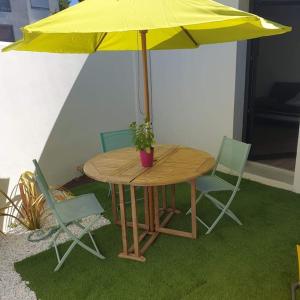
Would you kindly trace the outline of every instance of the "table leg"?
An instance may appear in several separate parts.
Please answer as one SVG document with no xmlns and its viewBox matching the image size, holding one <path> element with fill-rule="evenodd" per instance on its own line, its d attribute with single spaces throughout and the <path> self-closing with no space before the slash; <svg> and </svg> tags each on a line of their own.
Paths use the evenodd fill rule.
<svg viewBox="0 0 300 300">
<path fill-rule="evenodd" d="M 135 256 L 140 256 L 139 244 L 138 227 L 137 214 L 136 201 L 135 188 L 134 186 L 130 186 L 131 196 L 131 202 L 132 218 L 132 222 L 133 228 L 132 226 L 133 232 L 133 236 L 134 252 Z"/>
<path fill-rule="evenodd" d="M 121 185 L 120 183 L 119 188 L 120 205 L 120 209 L 121 227 L 122 237 L 123 253 L 124 255 L 128 255 L 128 245 L 127 238 L 126 219 L 126 213 L 125 206 L 124 185 Z"/>
<path fill-rule="evenodd" d="M 196 181 L 194 180 L 192 181 L 191 182 L 191 214 L 192 232 L 192 238 L 195 239 L 197 238 L 197 228 L 196 211 Z"/>
<path fill-rule="evenodd" d="M 171 235 L 189 238 L 196 239 L 197 235 L 197 231 L 196 210 L 196 181 L 194 180 L 190 182 L 191 188 L 191 212 L 192 210 L 191 217 L 191 225 L 192 229 L 191 232 L 187 232 L 179 230 L 164 227 L 172 217 L 172 216 L 178 212 L 179 211 L 175 208 L 175 187 L 173 184 L 171 187 L 171 208 L 166 210 L 168 213 L 164 220 L 163 218 L 161 224 L 157 223 L 155 228 L 157 233 L 158 232 L 163 233 Z M 158 199 L 157 201 L 156 195 L 156 191 L 154 196 L 155 202 L 155 210 L 156 210 Z"/>
<path fill-rule="evenodd" d="M 157 231 L 159 229 L 160 225 L 159 207 L 159 200 L 158 187 L 155 186 L 154 189 L 154 208 L 155 230 Z"/>
<path fill-rule="evenodd" d="M 125 199 L 124 186 L 120 184 L 119 186 L 120 206 L 121 224 L 122 236 L 123 252 L 119 253 L 119 257 L 143 262 L 146 261 L 144 257 L 140 255 L 139 245 L 138 226 L 137 211 L 136 206 L 135 189 L 132 185 L 131 188 L 131 199 L 132 217 L 133 239 L 133 247 L 134 253 L 129 253 L 127 237 L 127 225 L 126 218 L 125 203 Z"/>
<path fill-rule="evenodd" d="M 111 184 L 112 201 L 112 211 L 114 223 L 117 224 L 118 222 L 118 216 L 116 202 L 116 197 L 115 184 Z"/>
<path fill-rule="evenodd" d="M 166 190 L 166 186 L 162 186 L 162 206 L 163 210 L 166 210 L 167 206 Z"/>
<path fill-rule="evenodd" d="M 153 187 L 148 187 L 148 195 L 149 213 L 149 230 L 150 232 L 154 232 L 154 214 L 153 197 Z"/>
<path fill-rule="evenodd" d="M 147 187 L 144 187 L 144 222 L 147 228 L 148 231 L 149 229 L 149 212 L 148 195 L 148 191 Z"/>
<path fill-rule="evenodd" d="M 171 207 L 174 211 L 176 210 L 175 199 L 175 185 L 171 185 Z"/>
<path fill-rule="evenodd" d="M 189 232 L 168 228 L 166 226 L 173 216 L 174 214 L 179 213 L 175 206 L 175 185 L 171 185 L 171 208 L 166 208 L 165 211 L 168 214 L 160 221 L 159 193 L 159 187 L 156 186 L 152 187 L 144 187 L 145 221 L 146 224 L 140 224 L 138 222 L 136 200 L 135 187 L 130 185 L 131 195 L 131 200 L 132 222 L 126 222 L 124 199 L 124 189 L 123 185 L 119 185 L 120 193 L 120 206 L 122 230 L 123 252 L 119 254 L 119 257 L 140 261 L 145 261 L 145 258 L 142 256 L 145 252 L 156 239 L 160 233 L 189 238 L 196 239 L 197 235 L 196 204 L 196 180 L 190 181 L 191 191 L 191 224 L 192 230 Z M 133 244 L 128 251 L 126 229 L 127 223 L 133 228 Z M 138 228 L 142 226 L 150 229 L 139 235 Z M 149 233 L 150 237 L 140 249 L 140 243 Z M 165 186 L 164 189 L 162 187 L 163 195 L 165 191 Z M 148 219 L 149 224 L 146 223 Z"/>
</svg>

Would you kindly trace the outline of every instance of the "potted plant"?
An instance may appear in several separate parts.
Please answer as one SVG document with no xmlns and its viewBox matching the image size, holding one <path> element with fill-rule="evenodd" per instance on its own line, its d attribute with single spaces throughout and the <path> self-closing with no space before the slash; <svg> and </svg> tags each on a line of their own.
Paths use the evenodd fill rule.
<svg viewBox="0 0 300 300">
<path fill-rule="evenodd" d="M 154 138 L 154 134 L 152 129 L 151 124 L 149 121 L 145 120 L 142 124 L 138 125 L 135 121 L 130 124 L 130 129 L 134 130 L 133 131 L 133 141 L 136 147 L 136 149 L 140 151 L 140 155 L 141 163 L 143 167 L 152 167 L 153 163 L 154 154 L 154 150 L 153 146 L 155 142 Z"/>
</svg>

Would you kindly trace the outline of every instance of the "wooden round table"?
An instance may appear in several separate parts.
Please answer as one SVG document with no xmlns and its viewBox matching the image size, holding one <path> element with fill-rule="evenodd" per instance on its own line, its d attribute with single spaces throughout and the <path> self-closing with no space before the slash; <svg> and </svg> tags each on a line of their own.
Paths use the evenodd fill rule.
<svg viewBox="0 0 300 300">
<path fill-rule="evenodd" d="M 200 150 L 176 145 L 156 145 L 154 153 L 154 163 L 152 168 L 143 168 L 140 163 L 139 154 L 134 148 L 125 148 L 99 154 L 92 158 L 84 164 L 84 171 L 86 175 L 98 181 L 110 183 L 112 190 L 112 206 L 114 221 L 117 224 L 121 225 L 123 250 L 119 255 L 119 257 L 141 261 L 145 261 L 144 253 L 155 240 L 161 232 L 167 234 L 195 239 L 197 235 L 196 212 L 196 178 L 210 171 L 215 166 L 215 159 L 208 153 Z M 175 183 L 189 182 L 191 186 L 191 218 L 192 228 L 191 232 L 186 232 L 165 227 L 174 214 L 180 213 L 175 204 Z M 143 187 L 144 191 L 144 208 L 145 220 L 144 224 L 138 222 L 136 202 L 136 187 Z M 128 222 L 126 218 L 124 185 L 130 185 L 131 203 L 131 211 L 132 221 Z M 128 248 L 127 231 L 128 227 L 132 227 L 133 233 L 133 245 Z M 118 185 L 119 192 L 120 212 L 120 221 L 117 213 L 116 196 L 116 185 Z M 170 207 L 167 207 L 166 186 L 170 186 L 171 192 Z M 162 207 L 159 207 L 159 190 L 161 191 L 162 197 Z M 149 237 L 142 247 L 141 243 L 148 237 Z M 139 235 L 139 228 L 144 231 Z"/>
</svg>

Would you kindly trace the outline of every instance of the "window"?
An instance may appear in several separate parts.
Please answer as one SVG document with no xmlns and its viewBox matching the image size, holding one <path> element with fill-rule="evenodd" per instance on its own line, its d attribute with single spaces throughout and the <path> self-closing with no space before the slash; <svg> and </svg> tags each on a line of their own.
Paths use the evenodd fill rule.
<svg viewBox="0 0 300 300">
<path fill-rule="evenodd" d="M 10 0 L 0 0 L 0 12 L 11 12 Z"/>
<path fill-rule="evenodd" d="M 49 1 L 47 0 L 30 0 L 31 2 L 31 7 L 34 9 L 45 9 L 49 10 Z"/>
<path fill-rule="evenodd" d="M 0 24 L 0 41 L 11 42 L 15 41 L 13 30 L 13 26 L 9 25 L 6 25 Z"/>
</svg>

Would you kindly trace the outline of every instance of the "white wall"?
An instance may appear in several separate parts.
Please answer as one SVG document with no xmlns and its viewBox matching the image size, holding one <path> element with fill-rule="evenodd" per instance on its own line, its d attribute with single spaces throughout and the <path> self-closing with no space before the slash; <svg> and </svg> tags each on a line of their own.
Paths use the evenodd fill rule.
<svg viewBox="0 0 300 300">
<path fill-rule="evenodd" d="M 206 150 L 216 155 L 223 135 L 232 137 L 233 133 L 234 105 L 235 83 L 236 51 L 236 43 L 228 43 L 221 45 L 204 46 L 194 50 L 188 50 L 157 52 L 151 52 L 152 76 L 152 89 L 154 124 L 158 142 L 189 145 Z"/>
<path fill-rule="evenodd" d="M 61 109 L 87 57 L 84 55 L 77 56 L 65 55 L 53 55 L 37 53 L 23 52 L 0 53 L 0 101 L 1 107 L 0 130 L 0 135 L 6 145 L 0 148 L 0 178 L 10 178 L 10 187 L 16 183 L 20 173 L 28 169 L 32 169 L 32 158 L 39 158 L 41 154 Z M 2 48 L 5 43 L 0 43 Z"/>
<path fill-rule="evenodd" d="M 217 154 L 223 135 L 233 137 L 236 68 L 237 50 L 237 43 L 228 43 L 215 45 L 206 45 L 194 50 L 151 51 L 151 60 L 152 100 L 154 120 L 154 125 L 158 142 L 188 145 L 206 150 L 213 154 Z M 238 0 L 221 1 L 225 4 L 238 7 Z"/>
<path fill-rule="evenodd" d="M 131 121 L 135 119 L 135 102 L 132 54 L 126 53 L 109 53 L 92 55 L 88 58 L 84 55 L 63 55 L 14 52 L 0 53 L 0 103 L 1 107 L 0 130 L 1 141 L 0 154 L 0 187 L 10 190 L 17 180 L 21 172 L 28 170 L 33 170 L 32 159 L 37 157 L 44 169 L 50 184 L 62 184 L 77 175 L 76 166 L 80 164 L 99 151 L 99 140 L 98 136 L 100 131 L 126 128 Z"/>
<path fill-rule="evenodd" d="M 75 172 L 75 167 L 81 164 L 100 151 L 99 132 L 106 131 L 124 129 L 128 128 L 130 122 L 136 120 L 136 112 L 135 108 L 136 98 L 135 80 L 133 66 L 133 53 L 119 52 L 110 53 L 106 52 L 92 55 L 87 60 L 82 70 L 61 110 L 43 151 L 42 155 L 40 159 L 41 164 L 48 173 L 49 178 L 58 183 L 62 183 L 79 174 Z"/>
</svg>

